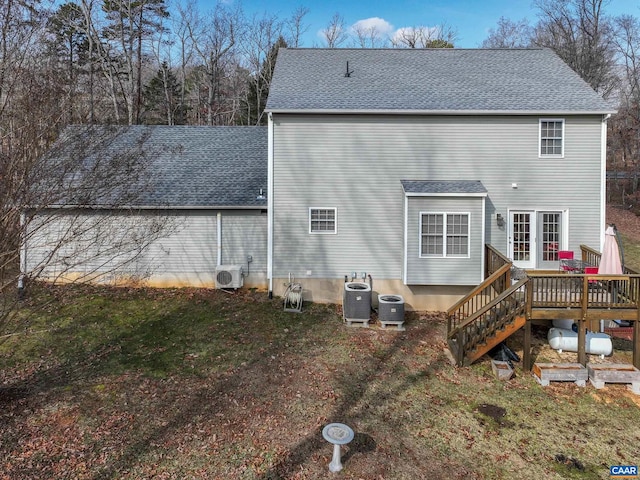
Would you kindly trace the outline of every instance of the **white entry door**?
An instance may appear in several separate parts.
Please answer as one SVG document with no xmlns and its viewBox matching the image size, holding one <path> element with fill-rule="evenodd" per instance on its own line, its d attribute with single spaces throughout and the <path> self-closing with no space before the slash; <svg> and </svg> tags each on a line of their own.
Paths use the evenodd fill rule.
<svg viewBox="0 0 640 480">
<path fill-rule="evenodd" d="M 509 256 L 513 261 L 515 266 L 522 268 L 535 268 L 536 262 L 536 247 L 535 243 L 536 219 L 534 211 L 511 211 L 509 217 Z"/>
</svg>

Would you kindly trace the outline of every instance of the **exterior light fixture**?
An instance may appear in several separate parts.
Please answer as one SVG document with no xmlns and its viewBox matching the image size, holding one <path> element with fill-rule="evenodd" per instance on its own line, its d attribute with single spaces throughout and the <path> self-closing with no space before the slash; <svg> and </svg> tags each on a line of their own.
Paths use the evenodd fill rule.
<svg viewBox="0 0 640 480">
<path fill-rule="evenodd" d="M 499 213 L 496 215 L 496 219 L 498 227 L 503 227 L 504 225 L 504 220 L 503 216 Z"/>
</svg>

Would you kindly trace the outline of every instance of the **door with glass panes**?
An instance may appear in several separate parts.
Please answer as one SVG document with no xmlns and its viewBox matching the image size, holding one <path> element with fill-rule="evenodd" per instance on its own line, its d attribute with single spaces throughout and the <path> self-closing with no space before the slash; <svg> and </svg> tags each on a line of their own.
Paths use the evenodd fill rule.
<svg viewBox="0 0 640 480">
<path fill-rule="evenodd" d="M 515 266 L 522 268 L 554 269 L 558 268 L 558 250 L 562 249 L 563 227 L 563 216 L 561 211 L 511 211 L 509 215 L 509 256 L 513 261 Z"/>
</svg>

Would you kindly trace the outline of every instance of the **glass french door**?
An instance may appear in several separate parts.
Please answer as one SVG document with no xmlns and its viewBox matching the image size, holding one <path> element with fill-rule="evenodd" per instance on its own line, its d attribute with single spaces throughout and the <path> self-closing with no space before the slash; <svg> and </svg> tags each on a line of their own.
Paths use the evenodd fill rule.
<svg viewBox="0 0 640 480">
<path fill-rule="evenodd" d="M 509 256 L 513 261 L 515 266 L 522 268 L 535 268 L 535 240 L 534 236 L 535 228 L 535 212 L 517 211 L 510 211 L 509 242 Z"/>
<path fill-rule="evenodd" d="M 538 230 L 537 234 L 538 256 L 537 254 L 538 261 L 537 268 L 544 269 L 554 269 L 558 268 L 558 250 L 561 250 L 562 230 L 562 212 L 537 212 L 537 218 Z"/>
<path fill-rule="evenodd" d="M 558 250 L 562 250 L 562 211 L 511 211 L 509 217 L 509 256 L 517 267 L 523 268 L 558 269 Z"/>
</svg>

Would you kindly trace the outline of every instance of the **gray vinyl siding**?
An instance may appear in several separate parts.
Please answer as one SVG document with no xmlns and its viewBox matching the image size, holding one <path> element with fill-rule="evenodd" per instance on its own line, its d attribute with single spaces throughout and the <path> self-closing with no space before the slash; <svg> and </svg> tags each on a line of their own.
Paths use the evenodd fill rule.
<svg viewBox="0 0 640 480">
<path fill-rule="evenodd" d="M 266 275 L 267 267 L 267 213 L 251 212 L 246 214 L 236 213 L 232 215 L 222 214 L 222 265 L 242 265 L 245 276 L 252 277 L 258 274 Z M 247 258 L 250 254 L 252 261 L 248 266 Z"/>
<path fill-rule="evenodd" d="M 144 280 L 162 279 L 161 283 L 190 284 L 199 285 L 214 277 L 218 258 L 217 211 L 201 210 L 189 210 L 178 212 L 140 212 L 130 215 L 120 212 L 96 211 L 89 213 L 80 212 L 66 214 L 55 211 L 34 218 L 25 250 L 27 273 L 50 279 L 79 278 L 89 280 L 97 274 L 107 275 L 106 279 L 129 278 Z M 251 273 L 266 276 L 266 215 L 256 211 L 222 211 L 222 264 L 241 264 L 246 270 L 246 255 L 252 255 Z M 150 224 L 160 228 L 151 240 L 143 238 Z"/>
<path fill-rule="evenodd" d="M 403 194 L 400 181 L 404 179 L 427 180 L 480 180 L 489 192 L 486 203 L 486 241 L 507 254 L 507 230 L 496 226 L 495 215 L 499 211 L 506 219 L 508 209 L 522 208 L 569 211 L 569 248 L 577 249 L 581 242 L 599 248 L 602 219 L 600 213 L 601 155 L 601 115 L 564 117 L 565 131 L 564 158 L 539 158 L 539 118 L 548 116 L 414 116 L 296 115 L 274 114 L 273 237 L 274 277 L 284 277 L 289 273 L 324 278 L 338 278 L 353 271 L 365 271 L 381 278 L 402 279 L 403 251 Z M 308 207 L 337 208 L 337 235 L 309 235 L 308 230 Z"/>
<path fill-rule="evenodd" d="M 407 224 L 407 262 L 406 285 L 470 285 L 479 283 L 482 278 L 482 250 L 484 245 L 482 238 L 483 198 L 478 197 L 452 198 L 417 197 L 408 197 Z M 469 215 L 469 257 L 420 257 L 421 227 L 420 218 L 422 213 L 463 213 Z"/>
</svg>

